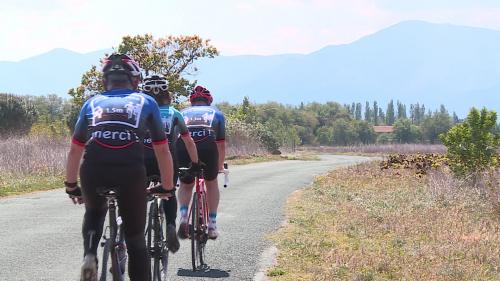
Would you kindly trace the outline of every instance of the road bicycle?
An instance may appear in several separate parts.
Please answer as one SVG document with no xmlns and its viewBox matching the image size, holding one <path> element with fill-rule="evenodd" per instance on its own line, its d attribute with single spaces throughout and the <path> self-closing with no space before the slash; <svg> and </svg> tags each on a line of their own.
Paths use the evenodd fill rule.
<svg viewBox="0 0 500 281">
<path fill-rule="evenodd" d="M 99 194 L 107 199 L 109 219 L 109 224 L 106 228 L 103 235 L 101 245 L 103 247 L 102 264 L 100 279 L 100 281 L 107 281 L 107 274 L 111 274 L 113 281 L 125 281 L 125 270 L 128 256 L 127 255 L 122 224 L 122 220 L 117 209 L 117 194 L 110 189 Z M 108 265 L 110 256 L 111 258 L 110 262 L 111 266 L 108 272 Z"/>
<path fill-rule="evenodd" d="M 167 279 L 168 260 L 169 254 L 167 237 L 166 233 L 165 216 L 163 205 L 164 201 L 160 199 L 160 195 L 152 194 L 148 197 L 151 202 L 149 206 L 148 218 L 148 222 L 145 235 L 146 235 L 147 248 L 152 261 L 152 273 L 153 281 L 166 281 Z M 159 177 L 151 177 L 148 181 L 152 187 L 160 183 Z M 168 200 L 175 200 L 175 198 L 171 198 Z"/>
<path fill-rule="evenodd" d="M 189 237 L 191 241 L 191 258 L 193 271 L 202 270 L 206 269 L 207 265 L 205 262 L 205 247 L 208 240 L 208 203 L 206 193 L 205 181 L 203 177 L 203 170 L 197 171 L 193 171 L 188 168 L 179 168 L 179 172 L 181 176 L 188 175 L 195 177 L 195 189 L 190 207 L 188 220 L 191 223 L 188 225 L 189 233 Z M 225 176 L 224 187 L 228 187 L 229 181 L 228 176 L 229 172 L 227 163 L 224 163 L 224 170 L 223 172 Z"/>
</svg>

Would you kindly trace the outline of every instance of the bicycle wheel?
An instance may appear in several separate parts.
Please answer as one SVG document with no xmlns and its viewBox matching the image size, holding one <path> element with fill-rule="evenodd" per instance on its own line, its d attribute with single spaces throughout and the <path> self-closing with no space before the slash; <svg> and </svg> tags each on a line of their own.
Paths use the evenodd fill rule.
<svg viewBox="0 0 500 281">
<path fill-rule="evenodd" d="M 159 229 L 158 233 L 160 234 L 161 247 L 160 258 L 160 280 L 163 281 L 167 281 L 168 259 L 169 255 L 169 251 L 167 247 L 167 243 L 166 236 L 167 238 L 166 230 L 165 215 L 163 206 L 164 202 L 164 200 L 160 201 L 159 214 Z"/>
<path fill-rule="evenodd" d="M 196 271 L 197 269 L 201 269 L 204 264 L 204 246 L 206 241 L 205 236 L 206 234 L 204 229 L 202 228 L 203 224 L 202 211 L 200 205 L 201 202 L 198 201 L 197 193 L 195 192 L 193 196 L 192 207 L 192 212 L 191 216 L 192 222 L 190 229 L 192 262 L 193 271 Z"/>
<path fill-rule="evenodd" d="M 101 271 L 100 281 L 106 281 L 107 276 L 108 272 L 107 267 L 108 269 L 108 262 L 110 253 L 111 241 L 110 239 L 105 239 L 103 246 L 102 264 Z"/>
</svg>

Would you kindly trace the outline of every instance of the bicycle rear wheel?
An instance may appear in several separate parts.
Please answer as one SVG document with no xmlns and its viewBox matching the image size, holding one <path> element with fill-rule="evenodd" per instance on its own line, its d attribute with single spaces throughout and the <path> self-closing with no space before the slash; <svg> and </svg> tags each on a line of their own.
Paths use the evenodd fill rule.
<svg viewBox="0 0 500 281">
<path fill-rule="evenodd" d="M 108 268 L 109 255 L 110 255 L 111 240 L 109 239 L 105 239 L 105 242 L 102 244 L 103 248 L 102 262 L 100 279 L 98 280 L 102 281 L 106 281 L 107 280 Z"/>
</svg>

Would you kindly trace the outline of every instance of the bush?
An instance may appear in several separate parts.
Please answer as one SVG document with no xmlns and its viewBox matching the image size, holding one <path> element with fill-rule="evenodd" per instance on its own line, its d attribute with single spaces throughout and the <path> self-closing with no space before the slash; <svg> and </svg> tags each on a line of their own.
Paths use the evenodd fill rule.
<svg viewBox="0 0 500 281">
<path fill-rule="evenodd" d="M 500 145 L 500 134 L 494 131 L 496 126 L 497 114 L 495 111 L 488 111 L 485 107 L 480 111 L 474 108 L 472 108 L 466 120 L 461 124 L 457 125 L 450 129 L 448 133 L 440 135 L 442 142 L 447 146 L 449 162 L 451 168 L 455 175 L 462 178 L 471 176 L 476 184 L 480 173 L 497 164 L 498 152 L 496 151 Z"/>
</svg>

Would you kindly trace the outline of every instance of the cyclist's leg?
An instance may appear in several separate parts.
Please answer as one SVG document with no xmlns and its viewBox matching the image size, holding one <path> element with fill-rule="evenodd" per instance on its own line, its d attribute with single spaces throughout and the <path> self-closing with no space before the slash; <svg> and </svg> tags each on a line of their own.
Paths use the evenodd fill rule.
<svg viewBox="0 0 500 281">
<path fill-rule="evenodd" d="M 189 206 L 192 194 L 192 190 L 194 185 L 194 178 L 191 176 L 181 176 L 180 179 L 180 187 L 177 196 L 179 202 L 180 208 L 180 219 L 179 234 L 178 232 L 179 238 L 184 239 L 188 237 L 188 231 L 187 227 L 188 223 L 188 216 Z M 179 139 L 176 144 L 176 151 L 178 163 L 179 167 L 188 167 L 190 163 L 190 159 L 182 139 Z"/>
<path fill-rule="evenodd" d="M 165 213 L 166 221 L 167 225 L 171 225 L 176 226 L 176 221 L 178 204 L 176 198 L 172 198 L 169 200 L 164 200 L 163 205 Z M 177 183 L 178 175 L 178 167 L 177 159 L 175 151 L 171 150 L 171 152 L 173 163 L 174 168 L 173 179 L 173 183 L 175 184 Z"/>
<path fill-rule="evenodd" d="M 129 275 L 131 280 L 149 280 L 150 268 L 150 260 L 148 256 L 144 235 L 144 231 L 146 219 L 146 191 L 145 187 L 146 179 L 146 172 L 144 166 L 133 166 L 129 167 L 116 167 L 114 172 L 115 178 L 114 182 L 119 188 L 118 202 L 123 222 L 124 233 L 127 246 L 127 250 L 129 254 L 129 267 L 128 265 Z"/>
<path fill-rule="evenodd" d="M 205 183 L 206 187 L 209 215 L 208 227 L 209 229 L 209 237 L 214 239 L 218 236 L 217 232 L 216 221 L 218 207 L 219 203 L 220 195 L 217 178 L 218 174 L 218 151 L 215 142 L 211 142 L 207 141 L 200 145 L 200 152 L 199 154 L 202 160 L 206 165 L 204 172 Z"/>
<path fill-rule="evenodd" d="M 80 172 L 80 176 L 83 196 L 85 203 L 85 211 L 82 229 L 82 234 L 84 242 L 84 255 L 90 254 L 97 255 L 97 250 L 102 234 L 105 218 L 107 211 L 106 199 L 97 194 L 96 189 L 103 186 L 103 184 L 100 171 L 104 169 L 85 162 L 81 165 Z"/>
</svg>

